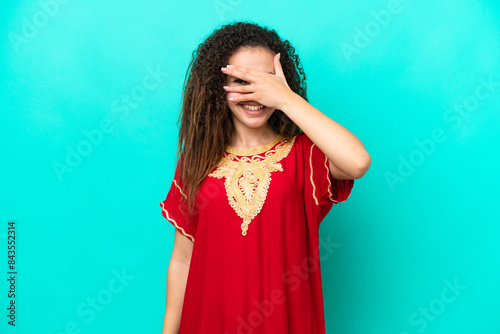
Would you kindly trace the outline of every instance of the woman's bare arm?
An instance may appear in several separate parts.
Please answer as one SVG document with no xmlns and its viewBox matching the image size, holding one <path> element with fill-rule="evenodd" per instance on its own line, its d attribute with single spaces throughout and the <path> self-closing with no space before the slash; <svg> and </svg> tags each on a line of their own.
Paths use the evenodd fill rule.
<svg viewBox="0 0 500 334">
<path fill-rule="evenodd" d="M 185 289 L 190 265 L 192 251 L 194 243 L 180 232 L 178 229 L 176 229 L 174 245 L 167 272 L 167 288 L 166 307 L 162 334 L 178 334 L 179 332 L 182 308 L 184 300 Z"/>
</svg>

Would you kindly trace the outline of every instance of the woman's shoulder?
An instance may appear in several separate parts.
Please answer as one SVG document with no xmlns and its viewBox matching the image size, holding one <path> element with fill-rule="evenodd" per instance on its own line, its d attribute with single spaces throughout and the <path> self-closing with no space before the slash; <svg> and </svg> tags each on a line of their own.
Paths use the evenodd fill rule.
<svg viewBox="0 0 500 334">
<path fill-rule="evenodd" d="M 293 141 L 295 147 L 297 148 L 301 148 L 305 145 L 311 146 L 312 142 L 313 143 L 309 137 L 303 132 L 302 132 L 295 134 L 290 137 L 290 141 Z"/>
</svg>

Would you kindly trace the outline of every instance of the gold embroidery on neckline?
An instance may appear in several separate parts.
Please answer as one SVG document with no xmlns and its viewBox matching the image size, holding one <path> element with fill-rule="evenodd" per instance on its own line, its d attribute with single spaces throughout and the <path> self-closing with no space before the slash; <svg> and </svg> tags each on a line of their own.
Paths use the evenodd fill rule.
<svg viewBox="0 0 500 334">
<path fill-rule="evenodd" d="M 274 148 L 258 154 L 247 156 L 238 156 L 232 153 L 245 152 L 240 150 L 226 150 L 226 154 L 223 156 L 216 169 L 208 175 L 219 179 L 225 177 L 224 185 L 230 206 L 234 209 L 238 216 L 243 219 L 241 226 L 243 236 L 247 234 L 248 226 L 251 221 L 261 210 L 266 199 L 271 179 L 271 172 L 278 171 L 283 171 L 280 161 L 289 154 L 295 140 L 296 136 L 287 141 L 279 134 L 272 142 L 264 147 L 271 148 L 275 143 L 279 142 Z"/>
</svg>

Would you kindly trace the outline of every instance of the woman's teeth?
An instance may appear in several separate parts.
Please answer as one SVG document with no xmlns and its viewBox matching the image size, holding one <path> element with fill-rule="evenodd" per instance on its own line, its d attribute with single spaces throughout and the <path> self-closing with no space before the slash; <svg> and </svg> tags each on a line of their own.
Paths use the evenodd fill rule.
<svg viewBox="0 0 500 334">
<path fill-rule="evenodd" d="M 242 107 L 248 110 L 255 111 L 257 111 L 262 109 L 265 107 L 262 105 L 255 106 L 251 105 L 242 105 Z"/>
</svg>

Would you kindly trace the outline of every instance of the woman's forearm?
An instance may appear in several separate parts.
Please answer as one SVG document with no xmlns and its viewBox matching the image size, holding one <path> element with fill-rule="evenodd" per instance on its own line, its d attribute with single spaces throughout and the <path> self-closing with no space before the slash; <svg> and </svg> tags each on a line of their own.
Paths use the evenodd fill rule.
<svg viewBox="0 0 500 334">
<path fill-rule="evenodd" d="M 361 141 L 350 131 L 314 107 L 297 94 L 293 93 L 286 99 L 287 103 L 282 110 L 293 122 L 299 126 L 327 157 L 331 162 L 345 173 L 352 176 L 352 178 L 359 178 L 365 174 L 369 167 L 371 162 L 370 156 Z"/>
<path fill-rule="evenodd" d="M 162 334 L 178 334 L 179 332 L 182 308 L 184 300 L 185 290 L 190 264 L 187 262 L 177 260 L 171 258 L 168 268 L 167 275 L 167 288 L 166 307 Z"/>
</svg>

